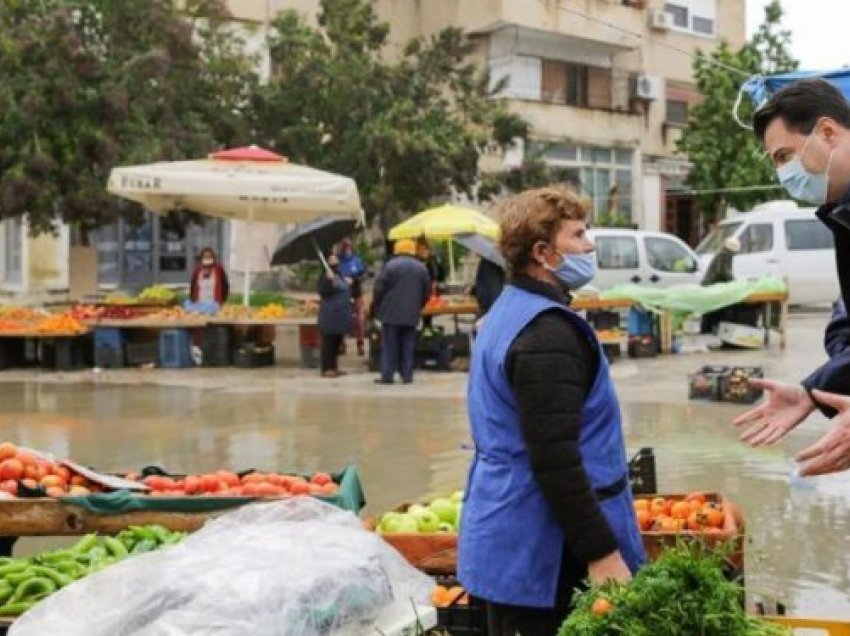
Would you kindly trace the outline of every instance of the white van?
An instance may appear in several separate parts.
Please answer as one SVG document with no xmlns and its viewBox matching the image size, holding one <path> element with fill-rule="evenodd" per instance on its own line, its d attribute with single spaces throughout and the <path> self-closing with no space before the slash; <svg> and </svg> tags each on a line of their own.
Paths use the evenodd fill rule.
<svg viewBox="0 0 850 636">
<path fill-rule="evenodd" d="M 597 270 L 592 286 L 602 290 L 621 284 L 631 283 L 647 286 L 666 286 L 701 282 L 703 273 L 697 254 L 686 244 L 674 235 L 664 233 L 625 229 L 607 228 L 589 229 L 588 234 L 596 246 Z"/>
<path fill-rule="evenodd" d="M 797 305 L 832 302 L 839 296 L 839 285 L 835 265 L 835 254 L 832 233 L 815 217 L 815 208 L 802 208 L 792 201 L 775 201 L 756 206 L 752 211 L 735 215 L 723 221 L 702 242 L 696 249 L 703 272 L 727 238 L 734 237 L 740 241 L 741 251 L 733 259 L 733 273 L 736 279 L 755 279 L 769 274 L 785 278 L 789 286 L 789 302 Z"/>
</svg>

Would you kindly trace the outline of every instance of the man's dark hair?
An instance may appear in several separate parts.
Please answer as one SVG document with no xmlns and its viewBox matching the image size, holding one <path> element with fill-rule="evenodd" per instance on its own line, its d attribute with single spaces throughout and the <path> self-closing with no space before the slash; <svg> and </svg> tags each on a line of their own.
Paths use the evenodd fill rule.
<svg viewBox="0 0 850 636">
<path fill-rule="evenodd" d="M 803 79 L 783 87 L 755 112 L 753 125 L 756 136 L 763 142 L 767 127 L 777 118 L 781 118 L 788 128 L 796 133 L 810 134 L 821 117 L 830 117 L 844 127 L 850 129 L 850 104 L 841 92 L 831 83 L 822 79 Z"/>
</svg>

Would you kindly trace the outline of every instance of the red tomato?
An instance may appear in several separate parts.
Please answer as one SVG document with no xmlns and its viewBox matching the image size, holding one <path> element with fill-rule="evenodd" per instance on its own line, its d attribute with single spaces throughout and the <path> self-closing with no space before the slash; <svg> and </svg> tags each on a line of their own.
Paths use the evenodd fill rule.
<svg viewBox="0 0 850 636">
<path fill-rule="evenodd" d="M 327 473 L 321 472 L 316 472 L 312 477 L 310 481 L 314 484 L 322 486 L 332 481 L 331 477 Z"/>
<path fill-rule="evenodd" d="M 25 466 L 32 465 L 36 465 L 37 461 L 36 457 L 31 453 L 26 451 L 18 450 L 18 451 L 15 457 Z"/>
<path fill-rule="evenodd" d="M 302 481 L 293 483 L 290 489 L 290 493 L 295 496 L 300 495 L 305 495 L 310 493 L 310 486 L 305 482 Z"/>
<path fill-rule="evenodd" d="M 24 473 L 23 473 L 26 478 L 30 478 L 38 482 L 47 475 L 47 473 L 43 466 L 33 463 L 31 464 L 24 464 Z M 11 459 L 6 461 L 12 461 Z"/>
<path fill-rule="evenodd" d="M 234 473 L 222 470 L 218 470 L 216 474 L 220 481 L 223 481 L 227 487 L 234 487 L 240 485 L 240 480 L 238 476 Z"/>
<path fill-rule="evenodd" d="M 196 476 L 192 475 L 188 475 L 184 480 L 184 489 L 187 494 L 191 495 L 196 494 L 202 491 L 203 489 L 200 479 Z"/>
<path fill-rule="evenodd" d="M 24 475 L 25 467 L 19 459 L 14 458 L 10 459 L 6 459 L 0 462 L 0 480 L 18 480 Z"/>
<path fill-rule="evenodd" d="M 55 467 L 54 474 L 55 474 L 63 479 L 67 483 L 69 483 L 71 479 L 71 472 L 66 466 L 58 465 Z"/>
<path fill-rule="evenodd" d="M 264 475 L 258 472 L 255 472 L 244 475 L 241 480 L 243 484 L 254 483 L 254 484 L 262 482 L 265 480 Z"/>
<path fill-rule="evenodd" d="M 213 492 L 217 492 L 220 487 L 220 482 L 217 475 L 201 475 L 200 480 L 203 490 L 208 493 Z"/>
<path fill-rule="evenodd" d="M 17 496 L 18 490 L 18 482 L 14 480 L 5 480 L 0 483 L 0 490 L 4 491 L 14 496 Z"/>
<path fill-rule="evenodd" d="M 261 483 L 256 486 L 256 492 L 257 496 L 264 497 L 269 497 L 278 496 L 280 493 L 280 489 L 276 486 L 269 483 Z"/>
<path fill-rule="evenodd" d="M 327 495 L 331 495 L 336 494 L 339 488 L 337 484 L 331 482 L 322 486 L 323 494 Z"/>
<path fill-rule="evenodd" d="M 17 447 L 13 444 L 9 442 L 3 442 L 0 446 L 0 461 L 11 458 L 15 457 L 18 451 Z"/>
<path fill-rule="evenodd" d="M 242 494 L 245 496 L 257 496 L 258 494 L 257 490 L 261 485 L 257 483 L 247 483 L 242 486 Z"/>
</svg>

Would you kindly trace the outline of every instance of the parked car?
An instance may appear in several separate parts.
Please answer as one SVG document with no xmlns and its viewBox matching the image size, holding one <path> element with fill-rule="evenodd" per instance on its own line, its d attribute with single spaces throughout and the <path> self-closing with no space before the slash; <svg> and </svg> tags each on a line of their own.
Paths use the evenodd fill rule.
<svg viewBox="0 0 850 636">
<path fill-rule="evenodd" d="M 700 283 L 702 278 L 702 269 L 696 253 L 686 244 L 677 237 L 666 233 L 614 228 L 593 228 L 588 233 L 596 245 L 597 265 L 597 274 L 592 284 L 596 288 L 604 290 L 619 284 L 631 283 L 649 286 L 668 286 L 677 284 Z"/>
<path fill-rule="evenodd" d="M 740 241 L 741 249 L 733 262 L 733 273 L 736 279 L 755 279 L 769 274 L 787 279 L 790 303 L 798 305 L 832 302 L 839 296 L 839 286 L 835 268 L 835 253 L 832 233 L 815 217 L 815 208 L 802 208 L 792 201 L 775 201 L 756 206 L 752 211 L 735 215 L 723 221 L 701 243 L 696 249 L 703 271 L 727 238 L 734 237 Z"/>
</svg>

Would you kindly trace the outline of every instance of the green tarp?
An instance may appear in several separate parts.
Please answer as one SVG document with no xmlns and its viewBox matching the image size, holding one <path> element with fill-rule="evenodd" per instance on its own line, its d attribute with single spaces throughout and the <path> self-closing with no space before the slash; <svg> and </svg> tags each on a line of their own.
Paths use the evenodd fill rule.
<svg viewBox="0 0 850 636">
<path fill-rule="evenodd" d="M 702 315 L 741 302 L 750 295 L 762 293 L 787 293 L 787 286 L 783 280 L 775 277 L 766 277 L 755 281 L 737 281 L 706 286 L 694 285 L 679 285 L 663 288 L 647 287 L 635 285 L 622 285 L 614 287 L 602 293 L 601 298 L 607 300 L 632 300 L 651 310 L 687 314 L 694 313 Z"/>
<path fill-rule="evenodd" d="M 240 506 L 258 499 L 247 497 L 210 497 L 206 496 L 160 497 L 137 495 L 125 490 L 108 493 L 97 493 L 81 497 L 62 497 L 61 502 L 81 506 L 94 513 L 104 515 L 123 514 L 136 511 L 150 511 L 184 513 L 206 513 Z M 331 475 L 340 488 L 335 495 L 316 497 L 321 500 L 357 514 L 362 510 L 366 502 L 358 471 L 355 466 L 350 466 L 341 472 Z"/>
</svg>

